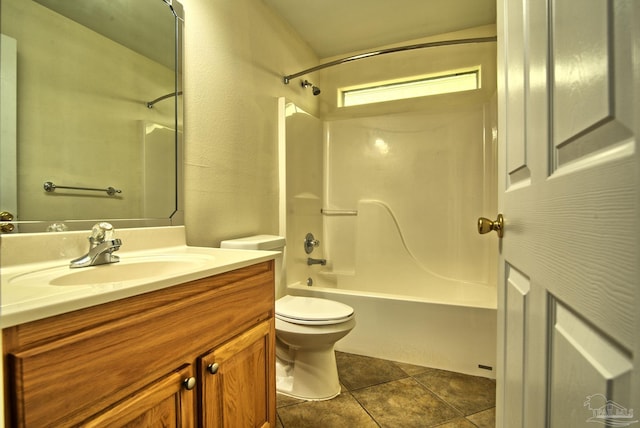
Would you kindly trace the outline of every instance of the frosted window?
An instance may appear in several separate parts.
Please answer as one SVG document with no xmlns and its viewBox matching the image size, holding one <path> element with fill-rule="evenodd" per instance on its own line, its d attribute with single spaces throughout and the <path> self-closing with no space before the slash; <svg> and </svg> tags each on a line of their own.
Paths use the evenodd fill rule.
<svg viewBox="0 0 640 428">
<path fill-rule="evenodd" d="M 480 85 L 479 80 L 479 68 L 472 71 L 435 76 L 419 79 L 384 84 L 376 83 L 368 86 L 351 89 L 341 89 L 341 106 L 344 107 L 388 101 L 412 98 L 433 95 L 479 89 Z"/>
</svg>

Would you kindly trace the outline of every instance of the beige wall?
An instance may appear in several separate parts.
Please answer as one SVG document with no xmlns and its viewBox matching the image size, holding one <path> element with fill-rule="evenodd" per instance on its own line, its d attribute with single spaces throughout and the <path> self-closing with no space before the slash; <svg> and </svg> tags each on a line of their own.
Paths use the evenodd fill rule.
<svg viewBox="0 0 640 428">
<path fill-rule="evenodd" d="M 259 0 L 183 0 L 185 15 L 185 218 L 188 244 L 193 245 L 218 245 L 220 240 L 258 233 L 278 234 L 278 151 L 277 139 L 278 97 L 285 96 L 309 112 L 316 112 L 316 98 L 296 84 L 283 85 L 282 76 L 317 64 L 318 60 L 307 46 Z"/>
</svg>

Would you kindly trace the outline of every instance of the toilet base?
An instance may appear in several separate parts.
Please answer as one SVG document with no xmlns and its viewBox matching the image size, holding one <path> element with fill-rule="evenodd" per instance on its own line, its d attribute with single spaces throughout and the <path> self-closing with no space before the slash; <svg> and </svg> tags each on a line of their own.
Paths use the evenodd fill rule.
<svg viewBox="0 0 640 428">
<path fill-rule="evenodd" d="M 288 349 L 288 353 L 292 358 L 284 358 L 276 357 L 276 388 L 277 392 L 293 398 L 311 401 L 318 401 L 331 399 L 339 395 L 341 390 L 337 370 L 334 348 L 331 346 L 327 348 L 299 350 Z"/>
</svg>

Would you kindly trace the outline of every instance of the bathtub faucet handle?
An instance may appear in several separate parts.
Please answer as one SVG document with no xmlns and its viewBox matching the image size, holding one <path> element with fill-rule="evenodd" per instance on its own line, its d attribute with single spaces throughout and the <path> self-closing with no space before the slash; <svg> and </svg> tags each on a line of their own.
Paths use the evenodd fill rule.
<svg viewBox="0 0 640 428">
<path fill-rule="evenodd" d="M 312 233 L 307 233 L 305 238 L 304 245 L 305 253 L 307 254 L 311 254 L 314 248 L 319 246 L 320 245 L 320 241 L 316 239 Z"/>
</svg>

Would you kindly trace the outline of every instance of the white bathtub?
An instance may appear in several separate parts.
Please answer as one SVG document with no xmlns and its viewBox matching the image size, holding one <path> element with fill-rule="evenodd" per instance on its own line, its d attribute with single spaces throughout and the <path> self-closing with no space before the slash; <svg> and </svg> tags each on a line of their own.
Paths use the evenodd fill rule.
<svg viewBox="0 0 640 428">
<path fill-rule="evenodd" d="M 340 287 L 341 283 L 350 283 L 357 289 L 358 285 L 349 280 L 341 281 L 339 275 L 332 275 L 332 280 L 328 283 L 318 274 L 311 287 L 299 282 L 287 286 L 287 293 L 294 295 L 321 297 L 341 302 L 353 307 L 356 313 L 356 328 L 336 345 L 336 350 L 490 378 L 495 378 L 496 344 L 496 296 L 495 287 L 473 284 L 449 282 L 444 288 L 442 284 L 420 285 L 422 296 L 416 296 L 344 289 Z M 394 280 L 394 292 L 401 292 L 404 287 Z M 416 288 L 414 284 L 411 288 L 414 295 Z"/>
</svg>

